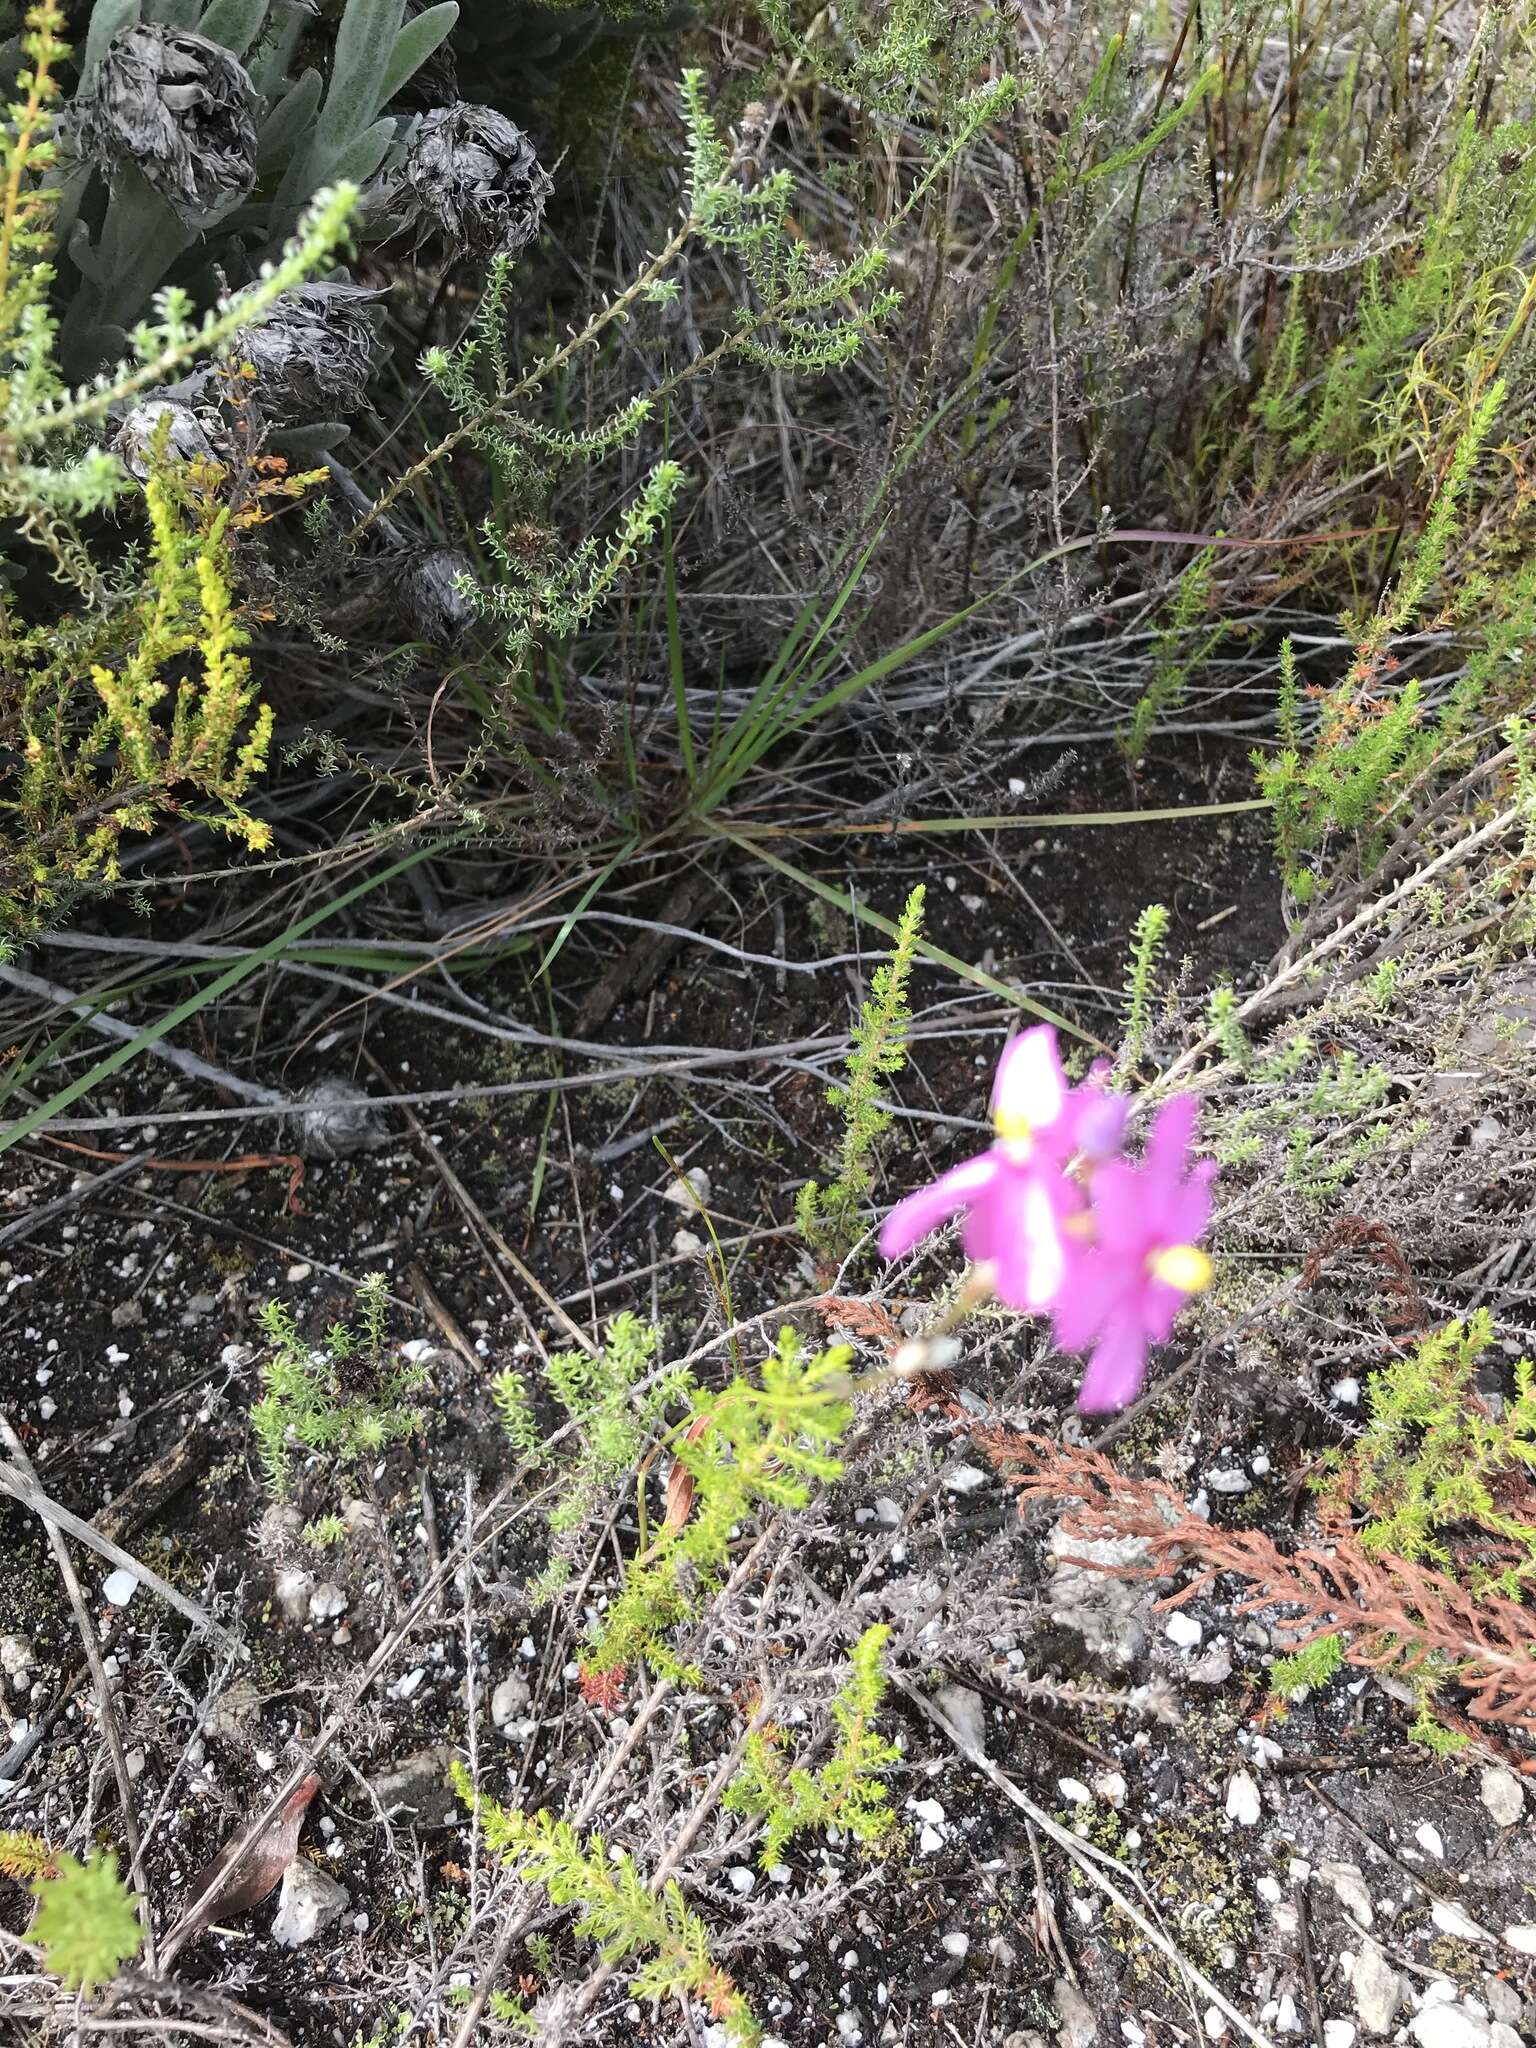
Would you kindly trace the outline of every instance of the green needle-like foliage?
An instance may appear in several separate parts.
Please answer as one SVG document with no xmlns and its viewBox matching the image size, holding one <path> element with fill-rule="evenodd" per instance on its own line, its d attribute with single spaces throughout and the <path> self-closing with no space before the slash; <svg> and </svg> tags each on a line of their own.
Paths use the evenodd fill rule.
<svg viewBox="0 0 1536 2048">
<path fill-rule="evenodd" d="M 693 1392 L 687 1418 L 672 1433 L 673 1454 L 691 1484 L 691 1506 L 685 1519 L 668 1521 L 650 1548 L 626 1568 L 624 1583 L 590 1642 L 582 1663 L 592 1673 L 618 1672 L 643 1659 L 661 1671 L 681 1672 L 665 1638 L 696 1609 L 698 1593 L 719 1583 L 731 1552 L 734 1530 L 768 1510 L 793 1510 L 806 1506 L 813 1485 L 836 1479 L 843 1468 L 832 1450 L 852 1420 L 847 1398 L 849 1350 L 841 1345 L 809 1357 L 793 1330 L 785 1326 L 757 1384 L 738 1375 L 718 1393 Z"/>
<path fill-rule="evenodd" d="M 832 1757 L 816 1771 L 793 1765 L 786 1768 L 780 1755 L 781 1730 L 756 1731 L 749 1737 L 743 1768 L 723 1795 L 726 1807 L 764 1822 L 760 1861 L 765 1870 L 781 1860 L 783 1849 L 794 1835 L 806 1829 L 836 1827 L 870 1848 L 886 1840 L 897 1825 L 880 1772 L 901 1759 L 899 1749 L 879 1736 L 874 1726 L 887 1686 L 880 1662 L 890 1629 L 877 1623 L 865 1631 L 849 1652 L 849 1675 L 831 1707 L 838 1738 Z"/>
<path fill-rule="evenodd" d="M 918 884 L 906 901 L 890 958 L 877 969 L 856 1024 L 844 1082 L 829 1089 L 828 1099 L 841 1114 L 843 1126 L 836 1179 L 824 1189 L 813 1179 L 800 1188 L 796 1201 L 796 1222 L 812 1249 L 832 1258 L 845 1254 L 860 1231 L 862 1202 L 871 1189 L 879 1147 L 892 1122 L 891 1113 L 879 1103 L 885 1084 L 907 1065 L 906 1032 L 911 1016 L 907 995 L 920 937 L 925 888 Z"/>
<path fill-rule="evenodd" d="M 274 1497 L 285 1499 L 292 1489 L 294 1461 L 301 1451 L 321 1452 L 341 1464 L 368 1457 L 424 1426 L 425 1414 L 409 1398 L 426 1383 L 426 1368 L 392 1351 L 387 1334 L 388 1290 L 384 1274 L 367 1275 L 358 1289 L 359 1329 L 333 1324 L 320 1347 L 307 1345 L 285 1304 L 270 1302 L 259 1312 L 272 1351 L 260 1370 L 264 1392 L 250 1410 L 264 1477 Z"/>
<path fill-rule="evenodd" d="M 138 1953 L 144 1936 L 130 1896 L 118 1874 L 116 1854 L 102 1851 L 85 1862 L 62 1850 L 52 1858 L 52 1872 L 39 1878 L 32 1888 L 39 1903 L 30 1935 L 43 1949 L 48 1969 L 71 1988 L 86 1991 L 112 1980 L 126 1960 Z"/>
<path fill-rule="evenodd" d="M 604 1961 L 615 1963 L 641 1958 L 628 1986 L 634 1998 L 696 2000 L 714 2020 L 722 2022 L 736 2048 L 752 2048 L 761 2035 L 743 1995 L 711 1956 L 706 1924 L 689 1908 L 675 1880 L 658 1889 L 648 1882 L 627 1850 L 613 1854 L 599 1835 L 582 1841 L 570 1825 L 544 1811 L 531 1815 L 507 1809 L 476 1791 L 465 1767 L 456 1761 L 452 1767 L 459 1798 L 478 1812 L 488 1847 L 526 1883 L 542 1888 L 556 1906 L 577 1908 L 576 1934 L 596 1940 Z"/>
<path fill-rule="evenodd" d="M 1431 1563 L 1443 1571 L 1518 1599 L 1536 1582 L 1536 1515 L 1517 1509 L 1533 1499 L 1529 1476 L 1536 1472 L 1536 1371 L 1526 1358 L 1514 1365 L 1515 1395 L 1496 1416 L 1474 1386 L 1477 1369 L 1493 1340 L 1492 1317 L 1481 1309 L 1464 1324 L 1456 1321 L 1421 1338 L 1410 1351 L 1382 1366 L 1369 1383 L 1370 1418 L 1363 1435 L 1335 1463 L 1323 1489 L 1334 1502 L 1366 1516 L 1360 1541 L 1378 1555 Z M 1478 1531 L 1497 1540 L 1505 1561 L 1493 1563 L 1456 1538 Z"/>
<path fill-rule="evenodd" d="M 324 262 L 344 233 L 357 193 L 343 184 L 320 196 L 291 246 L 246 289 L 198 321 L 184 292 L 167 289 L 125 342 L 125 359 L 82 386 L 69 385 L 60 366 L 58 321 L 52 291 L 65 206 L 52 127 L 66 51 L 54 0 L 29 9 L 21 70 L 0 143 L 0 517 L 10 530 L 5 553 L 14 568 L 40 560 L 63 598 L 30 617 L 13 581 L 0 595 L 0 939 L 56 920 L 81 892 L 116 877 L 119 840 L 167 815 L 202 820 L 254 849 L 266 845 L 269 828 L 250 814 L 246 799 L 267 758 L 273 715 L 257 704 L 234 582 L 238 538 L 311 481 L 264 457 L 237 486 L 214 460 L 171 464 L 163 427 L 150 439 L 148 480 L 140 484 L 93 437 L 113 414 L 217 352 Z M 99 515 L 139 500 L 149 533 L 147 555 L 96 538 Z"/>
</svg>

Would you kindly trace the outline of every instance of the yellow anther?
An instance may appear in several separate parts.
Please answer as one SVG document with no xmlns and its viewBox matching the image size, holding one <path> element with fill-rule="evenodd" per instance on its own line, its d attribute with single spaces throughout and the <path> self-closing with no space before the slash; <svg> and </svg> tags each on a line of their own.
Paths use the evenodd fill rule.
<svg viewBox="0 0 1536 2048">
<path fill-rule="evenodd" d="M 1015 1109 L 1001 1107 L 994 1114 L 994 1127 L 999 1139 L 1012 1144 L 1027 1144 L 1032 1137 L 1032 1127 L 1028 1119 Z"/>
<path fill-rule="evenodd" d="M 1167 1247 L 1152 1258 L 1150 1268 L 1153 1277 L 1183 1293 L 1193 1295 L 1209 1287 L 1213 1274 L 1212 1262 L 1205 1252 L 1192 1245 L 1184 1244 Z"/>
</svg>

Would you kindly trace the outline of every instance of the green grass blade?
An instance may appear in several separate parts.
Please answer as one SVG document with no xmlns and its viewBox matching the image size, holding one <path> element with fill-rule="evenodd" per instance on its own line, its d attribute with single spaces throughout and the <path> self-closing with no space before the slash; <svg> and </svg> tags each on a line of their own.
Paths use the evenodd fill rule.
<svg viewBox="0 0 1536 2048">
<path fill-rule="evenodd" d="M 751 836 L 719 823 L 713 829 L 725 839 L 812 894 L 889 937 L 897 937 L 897 922 L 858 902 L 850 894 L 810 874 L 768 850 Z M 974 965 L 920 938 L 916 947 L 922 957 L 995 996 L 1026 1011 L 1098 1051 L 1108 1053 L 1112 1050 L 1095 1036 L 1048 1007 L 1017 991 Z"/>
<path fill-rule="evenodd" d="M 547 977 L 549 971 L 581 916 L 615 872 L 636 850 L 640 843 L 638 837 L 630 837 L 591 880 L 565 918 L 537 970 L 538 977 Z"/>
<path fill-rule="evenodd" d="M 665 618 L 671 686 L 681 753 L 688 786 L 694 789 L 698 779 L 698 768 L 686 695 L 685 665 L 680 626 L 674 535 L 669 515 L 664 521 L 662 540 Z"/>
<path fill-rule="evenodd" d="M 293 924 L 266 945 L 244 956 L 219 976 L 136 1035 L 134 1039 L 115 1048 L 84 1073 L 20 1119 L 0 1129 L 0 1153 L 4 1153 L 185 1022 L 258 969 L 279 958 L 295 938 L 302 936 L 336 913 L 443 848 L 444 841 L 416 849 L 380 873 L 368 878 Z"/>
</svg>

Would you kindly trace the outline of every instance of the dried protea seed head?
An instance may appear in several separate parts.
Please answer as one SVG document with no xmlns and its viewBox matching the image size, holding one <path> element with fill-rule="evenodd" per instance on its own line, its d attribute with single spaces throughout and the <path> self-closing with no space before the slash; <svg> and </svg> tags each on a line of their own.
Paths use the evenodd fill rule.
<svg viewBox="0 0 1536 2048">
<path fill-rule="evenodd" d="M 462 551 L 442 545 L 403 551 L 388 562 L 389 585 L 402 620 L 410 633 L 440 648 L 450 647 L 467 631 L 478 615 L 471 598 L 465 594 L 464 582 L 473 579 L 473 565 Z"/>
<path fill-rule="evenodd" d="M 279 295 L 264 321 L 239 331 L 230 344 L 230 361 L 236 368 L 247 363 L 253 373 L 249 393 L 262 415 L 271 425 L 290 426 L 347 416 L 361 407 L 372 366 L 376 338 L 369 309 L 384 293 L 340 283 L 304 285 Z"/>
<path fill-rule="evenodd" d="M 152 397 L 139 402 L 123 417 L 119 430 L 109 445 L 131 475 L 142 482 L 149 478 L 157 451 L 164 461 L 182 463 L 200 461 L 212 464 L 223 460 L 215 439 L 217 426 L 188 404 L 164 397 Z"/>
<path fill-rule="evenodd" d="M 376 1149 L 388 1139 L 380 1104 L 342 1080 L 326 1079 L 314 1083 L 303 1091 L 293 1118 L 299 1149 L 306 1159 L 343 1159 Z"/>
<path fill-rule="evenodd" d="M 250 192 L 256 180 L 257 130 L 251 113 L 254 91 L 248 72 L 228 50 L 198 34 L 157 24 L 141 24 L 119 31 L 102 54 L 91 93 L 77 106 L 72 124 L 75 146 L 81 155 L 114 168 L 131 163 L 185 222 L 197 222 Z"/>
<path fill-rule="evenodd" d="M 436 229 L 460 252 L 486 258 L 518 254 L 538 234 L 553 181 L 540 164 L 529 137 L 506 117 L 487 107 L 462 102 L 423 115 L 395 182 L 395 196 L 404 200 L 409 222 L 422 237 Z"/>
</svg>

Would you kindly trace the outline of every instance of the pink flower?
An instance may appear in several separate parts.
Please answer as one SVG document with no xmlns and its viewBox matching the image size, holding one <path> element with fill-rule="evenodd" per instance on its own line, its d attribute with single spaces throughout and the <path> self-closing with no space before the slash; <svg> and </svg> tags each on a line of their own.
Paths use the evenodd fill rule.
<svg viewBox="0 0 1536 2048">
<path fill-rule="evenodd" d="M 1164 1342 L 1189 1298 L 1209 1285 L 1212 1262 L 1196 1244 L 1208 1226 L 1215 1161 L 1190 1162 L 1189 1153 L 1199 1106 L 1193 1095 L 1171 1099 L 1157 1112 L 1141 1164 L 1112 1159 L 1095 1170 L 1092 1189 L 1091 1238 L 1072 1242 L 1089 1219 L 1068 1235 L 1063 1273 L 1053 1300 L 1056 1341 L 1066 1350 L 1094 1349 L 1077 1398 L 1080 1409 L 1092 1413 L 1123 1408 L 1139 1390 L 1144 1377 L 1148 1344 Z"/>
<path fill-rule="evenodd" d="M 1117 1152 L 1126 1114 L 1125 1103 L 1094 1085 L 1068 1089 L 1051 1025 L 1039 1025 L 1016 1036 L 1005 1045 L 994 1082 L 992 1112 L 997 1138 L 987 1151 L 969 1159 L 898 1204 L 886 1218 L 878 1241 L 883 1258 L 897 1259 L 958 1212 L 965 1212 L 962 1240 L 969 1259 L 987 1268 L 997 1297 L 1013 1308 L 1038 1312 L 1051 1305 L 1066 1269 L 1065 1226 L 1087 1208 L 1087 1194 L 1065 1169 L 1078 1153 L 1102 1161 Z"/>
</svg>

